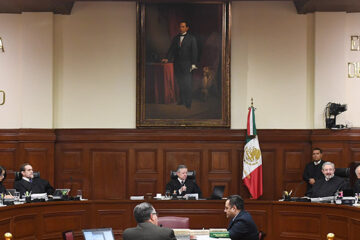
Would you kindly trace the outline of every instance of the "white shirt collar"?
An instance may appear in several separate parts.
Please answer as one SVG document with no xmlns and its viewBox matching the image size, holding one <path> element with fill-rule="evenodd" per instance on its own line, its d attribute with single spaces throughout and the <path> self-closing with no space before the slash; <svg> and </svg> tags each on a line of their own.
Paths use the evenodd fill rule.
<svg viewBox="0 0 360 240">
<path fill-rule="evenodd" d="M 321 158 L 319 161 L 315 161 L 313 162 L 315 166 L 321 163 Z"/>
<path fill-rule="evenodd" d="M 183 179 L 178 178 L 178 180 L 181 184 L 182 182 L 183 181 L 184 181 L 184 184 L 186 180 L 182 180 Z"/>
<path fill-rule="evenodd" d="M 26 177 L 22 177 L 22 179 L 24 179 L 26 181 L 30 182 L 30 179 Z"/>
</svg>

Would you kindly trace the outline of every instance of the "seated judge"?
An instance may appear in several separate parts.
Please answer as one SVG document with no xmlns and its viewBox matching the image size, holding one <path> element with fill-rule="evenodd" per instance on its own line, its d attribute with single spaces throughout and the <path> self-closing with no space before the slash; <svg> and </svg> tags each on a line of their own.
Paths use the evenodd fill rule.
<svg viewBox="0 0 360 240">
<path fill-rule="evenodd" d="M 28 163 L 24 163 L 26 164 L 21 165 L 20 170 L 22 177 L 20 180 L 15 181 L 14 186 L 14 187 L 20 194 L 22 197 L 27 191 L 29 194 L 40 193 L 46 193 L 51 196 L 54 192 L 54 188 L 50 185 L 48 181 L 40 178 L 34 178 L 32 166 Z"/>
<path fill-rule="evenodd" d="M 155 210 L 151 204 L 146 202 L 144 202 L 139 204 L 135 207 L 133 213 L 138 226 L 126 229 L 123 233 L 123 240 L 137 240 L 141 239 L 152 240 L 177 240 L 172 229 L 160 227 L 158 225 L 158 219 L 157 214 Z"/>
<path fill-rule="evenodd" d="M 325 162 L 322 166 L 322 172 L 324 176 L 324 177 L 317 180 L 307 196 L 312 197 L 310 198 L 322 197 L 333 196 L 337 191 L 342 189 L 343 188 L 345 184 L 345 180 L 342 178 L 334 175 L 335 171 L 335 165 L 331 162 Z"/>
<path fill-rule="evenodd" d="M 178 196 L 183 196 L 186 194 L 198 193 L 199 197 L 201 197 L 201 191 L 197 184 L 194 181 L 187 179 L 187 174 L 188 170 L 186 166 L 184 165 L 179 165 L 177 169 L 177 179 L 171 179 L 169 183 L 167 183 L 166 187 L 166 191 L 170 191 L 172 195 L 175 191 Z"/>
<path fill-rule="evenodd" d="M 3 194 L 3 196 L 5 199 L 9 199 L 14 197 L 10 194 L 8 192 L 3 184 L 3 182 L 6 178 L 7 174 L 6 176 L 6 169 L 4 167 L 0 166 L 0 194 Z"/>
<path fill-rule="evenodd" d="M 242 198 L 238 195 L 233 195 L 226 199 L 224 212 L 226 213 L 226 217 L 230 219 L 230 222 L 227 229 L 232 240 L 259 240 L 259 233 L 256 225 L 251 216 L 248 212 L 244 210 L 244 202 Z"/>
</svg>

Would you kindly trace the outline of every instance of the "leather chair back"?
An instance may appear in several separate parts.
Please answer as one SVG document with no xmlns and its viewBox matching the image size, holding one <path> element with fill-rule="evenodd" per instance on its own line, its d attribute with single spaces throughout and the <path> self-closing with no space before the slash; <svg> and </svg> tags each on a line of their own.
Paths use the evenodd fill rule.
<svg viewBox="0 0 360 240">
<path fill-rule="evenodd" d="M 192 180 L 195 182 L 196 182 L 196 172 L 195 170 L 193 171 L 188 171 L 187 175 L 187 179 Z M 171 179 L 175 179 L 179 178 L 177 176 L 177 172 L 175 171 L 170 171 L 170 177 Z"/>
<path fill-rule="evenodd" d="M 14 180 L 17 181 L 22 179 L 22 175 L 21 172 L 14 172 L 15 176 Z M 34 178 L 39 178 L 40 176 L 40 172 L 33 172 Z"/>
<path fill-rule="evenodd" d="M 189 218 L 187 217 L 180 217 L 170 216 L 167 216 L 163 217 L 159 217 L 158 220 L 159 225 L 163 227 L 172 228 L 188 229 L 189 227 Z"/>
<path fill-rule="evenodd" d="M 348 168 L 335 168 L 335 172 L 334 175 L 339 177 L 346 178 L 350 177 L 350 169 Z"/>
</svg>

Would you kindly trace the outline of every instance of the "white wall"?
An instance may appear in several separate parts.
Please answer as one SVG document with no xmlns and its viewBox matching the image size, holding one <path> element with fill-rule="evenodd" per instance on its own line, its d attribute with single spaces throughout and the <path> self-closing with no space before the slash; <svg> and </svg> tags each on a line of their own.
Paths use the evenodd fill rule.
<svg viewBox="0 0 360 240">
<path fill-rule="evenodd" d="M 74 7 L 71 15 L 56 15 L 45 13 L 0 14 L 0 35 L 4 41 L 6 53 L 0 53 L 0 89 L 6 91 L 7 101 L 5 105 L 0 107 L 0 128 L 135 128 L 136 114 L 136 4 L 132 2 L 77 2 Z M 349 111 L 341 115 L 338 121 L 347 120 L 359 128 L 360 124 L 358 103 L 360 98 L 357 92 L 360 79 L 347 79 L 347 63 L 350 58 L 360 62 L 360 53 L 349 53 L 350 35 L 360 34 L 359 14 L 333 13 L 322 13 L 298 15 L 291 2 L 240 1 L 232 3 L 231 88 L 231 120 L 233 129 L 245 129 L 247 109 L 253 96 L 256 109 L 257 127 L 262 129 L 269 128 L 301 129 L 324 128 L 324 121 L 322 113 L 327 102 L 336 101 L 349 104 Z"/>
<path fill-rule="evenodd" d="M 345 123 L 347 122 L 354 126 L 359 127 L 360 125 L 360 109 L 359 105 L 360 101 L 360 94 L 358 93 L 360 88 L 360 78 L 347 78 L 345 77 L 341 79 L 339 84 L 345 84 L 345 88 L 344 90 L 346 94 L 344 103 L 348 103 L 348 111 L 344 113 L 344 118 L 345 120 L 341 122 L 339 118 L 340 123 Z M 359 26 L 360 18 L 360 13 L 355 13 L 351 14 L 346 14 L 346 35 L 345 46 L 346 62 L 360 62 L 360 51 L 350 51 L 351 41 L 351 35 L 356 35 L 360 36 L 360 24 Z M 344 67 L 347 69 L 347 63 Z"/>
<path fill-rule="evenodd" d="M 256 120 L 257 128 L 312 128 L 312 107 L 309 101 L 308 91 L 312 90 L 313 75 L 308 73 L 308 62 L 313 60 L 308 58 L 308 48 L 313 48 L 312 43 L 307 41 L 308 35 L 313 33 L 308 31 L 308 20 L 312 26 L 312 18 L 296 14 L 295 8 L 291 2 L 233 2 L 232 9 L 232 47 L 231 60 L 232 114 L 232 128 L 246 128 L 246 119 L 247 109 L 250 104 L 250 99 L 254 98 L 254 104 L 257 109 L 256 114 Z"/>
<path fill-rule="evenodd" d="M 55 40 L 54 44 L 55 54 L 54 93 L 54 128 L 135 128 L 136 124 L 136 2 L 106 2 L 102 3 L 82 2 L 75 4 L 71 15 L 55 15 Z"/>
<path fill-rule="evenodd" d="M 1 71 L 0 89 L 6 91 L 6 104 L 0 107 L 0 128 L 52 128 L 53 103 L 52 94 L 53 70 L 53 14 L 47 13 L 25 13 L 20 15 L 16 14 L 0 14 L 0 34 L 4 41 L 5 53 L 0 53 L 0 73 Z"/>
</svg>

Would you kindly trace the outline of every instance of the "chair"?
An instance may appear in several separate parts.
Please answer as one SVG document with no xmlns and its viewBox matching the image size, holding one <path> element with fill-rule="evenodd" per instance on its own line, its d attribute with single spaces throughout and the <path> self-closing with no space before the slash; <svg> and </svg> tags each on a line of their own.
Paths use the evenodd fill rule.
<svg viewBox="0 0 360 240">
<path fill-rule="evenodd" d="M 64 240 L 74 240 L 73 232 L 71 231 L 66 231 L 62 233 L 63 237 Z"/>
<path fill-rule="evenodd" d="M 265 238 L 266 234 L 266 233 L 260 230 L 259 233 L 259 240 L 263 240 Z"/>
<path fill-rule="evenodd" d="M 18 181 L 22 179 L 22 175 L 21 172 L 15 172 L 14 171 L 15 177 L 14 181 Z M 35 178 L 39 178 L 40 176 L 40 172 L 33 172 L 34 179 Z"/>
<path fill-rule="evenodd" d="M 170 228 L 174 228 L 187 229 L 189 228 L 189 218 L 187 217 L 180 217 L 170 216 L 167 216 L 163 217 L 159 217 L 158 220 L 159 226 Z"/>
<path fill-rule="evenodd" d="M 349 178 L 350 174 L 350 169 L 348 168 L 336 168 L 335 171 L 334 175 L 340 177 L 345 178 Z"/>
<path fill-rule="evenodd" d="M 188 171 L 187 175 L 187 179 L 191 180 L 195 182 L 196 182 L 196 172 L 195 170 L 193 171 Z M 177 172 L 175 171 L 170 171 L 170 177 L 171 179 L 175 179 L 179 178 L 177 176 Z"/>
</svg>

